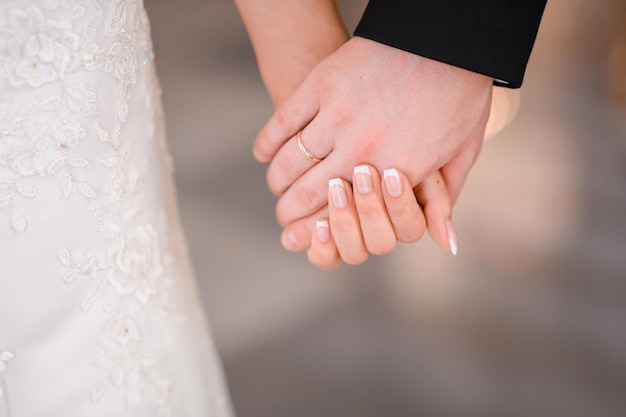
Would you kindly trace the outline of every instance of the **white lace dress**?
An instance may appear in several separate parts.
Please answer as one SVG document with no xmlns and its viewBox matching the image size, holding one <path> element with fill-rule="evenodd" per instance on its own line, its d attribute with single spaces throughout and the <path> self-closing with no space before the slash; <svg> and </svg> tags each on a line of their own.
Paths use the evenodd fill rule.
<svg viewBox="0 0 626 417">
<path fill-rule="evenodd" d="M 179 224 L 170 163 L 165 142 L 158 83 L 155 76 L 148 21 L 141 0 L 0 0 L 0 417 L 228 416 L 230 407 L 218 360 L 207 329 Z"/>
</svg>

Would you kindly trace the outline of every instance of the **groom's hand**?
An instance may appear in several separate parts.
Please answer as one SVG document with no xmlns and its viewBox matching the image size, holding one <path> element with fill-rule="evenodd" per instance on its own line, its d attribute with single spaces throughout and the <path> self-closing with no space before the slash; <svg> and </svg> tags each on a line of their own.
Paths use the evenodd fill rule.
<svg viewBox="0 0 626 417">
<path fill-rule="evenodd" d="M 350 178 L 352 167 L 366 162 L 379 170 L 395 167 L 406 174 L 412 186 L 416 186 L 426 175 L 440 168 L 454 200 L 458 194 L 467 174 L 479 153 L 490 108 L 492 79 L 469 71 L 425 58 L 366 39 L 355 37 L 317 66 L 290 98 L 279 108 L 259 134 L 254 146 L 254 154 L 261 163 L 271 161 L 267 174 L 268 185 L 272 192 L 281 197 L 277 205 L 277 215 L 280 225 L 287 226 L 298 219 L 312 215 L 327 205 L 327 180 L 336 177 Z M 300 151 L 294 135 L 302 129 L 302 141 L 309 153 L 324 160 L 316 163 L 306 158 Z M 290 249 L 305 249 L 310 241 L 310 233 L 300 239 L 297 233 Z"/>
</svg>

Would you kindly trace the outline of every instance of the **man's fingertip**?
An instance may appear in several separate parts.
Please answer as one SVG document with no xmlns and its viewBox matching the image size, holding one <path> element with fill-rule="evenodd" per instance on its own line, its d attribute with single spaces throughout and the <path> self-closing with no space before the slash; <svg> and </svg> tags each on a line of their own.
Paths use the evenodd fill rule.
<svg viewBox="0 0 626 417">
<path fill-rule="evenodd" d="M 256 160 L 261 163 L 265 163 L 269 161 L 270 159 L 267 154 L 267 153 L 262 151 L 259 147 L 255 146 L 254 148 L 253 146 L 253 155 Z"/>
<path fill-rule="evenodd" d="M 299 247 L 295 234 L 291 229 L 286 229 L 281 235 L 281 242 L 284 248 L 289 251 L 296 251 L 300 250 Z"/>
</svg>

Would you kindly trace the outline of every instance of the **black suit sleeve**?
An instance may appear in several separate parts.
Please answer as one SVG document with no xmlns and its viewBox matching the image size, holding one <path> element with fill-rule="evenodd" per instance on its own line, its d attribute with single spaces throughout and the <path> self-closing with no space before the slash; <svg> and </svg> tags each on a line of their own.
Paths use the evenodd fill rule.
<svg viewBox="0 0 626 417">
<path fill-rule="evenodd" d="M 521 87 L 526 67 L 535 39 L 546 2 L 546 0 L 370 0 L 362 18 L 354 34 L 432 59 L 493 77 L 496 84 L 514 88 Z"/>
</svg>

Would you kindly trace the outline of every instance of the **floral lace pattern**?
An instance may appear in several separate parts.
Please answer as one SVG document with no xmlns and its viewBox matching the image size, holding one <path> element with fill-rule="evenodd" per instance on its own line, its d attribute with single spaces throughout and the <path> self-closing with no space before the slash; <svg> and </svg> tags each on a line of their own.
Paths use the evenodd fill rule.
<svg viewBox="0 0 626 417">
<path fill-rule="evenodd" d="M 54 177 L 58 181 L 62 198 L 66 199 L 74 192 L 78 192 L 86 198 L 96 198 L 94 188 L 81 179 L 81 171 L 91 167 L 91 163 L 81 155 L 78 149 L 87 135 L 85 124 L 86 120 L 96 120 L 98 116 L 96 93 L 81 82 L 72 82 L 67 79 L 68 75 L 90 64 L 89 56 L 81 54 L 81 49 L 94 45 L 92 39 L 82 37 L 74 30 L 72 23 L 85 15 L 85 8 L 70 2 L 50 2 L 45 3 L 46 9 L 33 5 L 22 8 L 9 8 L 6 13 L 6 25 L 0 32 L 0 78 L 13 87 L 28 86 L 42 93 L 32 95 L 34 99 L 26 103 L 13 102 L 9 99 L 0 101 L 0 165 L 11 169 L 15 176 L 0 178 L 0 210 L 9 210 L 9 219 L 14 229 L 19 232 L 26 231 L 28 221 L 18 208 L 20 199 L 37 197 L 38 191 L 36 178 Z M 47 18 L 44 12 L 52 11 L 66 18 L 62 20 Z"/>
<path fill-rule="evenodd" d="M 104 372 L 101 380 L 92 390 L 91 399 L 97 403 L 110 388 L 123 389 L 126 406 L 131 407 L 144 403 L 152 404 L 155 415 L 179 415 L 172 380 L 162 362 L 163 352 L 159 350 L 165 343 L 154 343 L 164 326 L 177 325 L 183 318 L 169 311 L 168 289 L 172 285 L 166 240 L 163 226 L 155 227 L 143 214 L 145 199 L 142 187 L 150 166 L 147 158 L 142 158 L 134 152 L 132 139 L 123 134 L 129 112 L 129 104 L 140 70 L 152 71 L 152 54 L 147 17 L 140 0 L 44 0 L 38 1 L 15 1 L 13 6 L 4 8 L 4 25 L 0 24 L 0 87 L 19 89 L 20 97 L 0 97 L 0 210 L 6 213 L 11 228 L 17 233 L 25 233 L 29 227 L 28 213 L 21 208 L 23 201 L 37 199 L 43 188 L 55 183 L 60 201 L 82 198 L 92 214 L 96 229 L 105 243 L 97 252 L 61 246 L 55 256 L 67 272 L 62 279 L 70 284 L 79 279 L 90 281 L 90 289 L 82 301 L 82 308 L 86 313 L 99 303 L 106 314 L 99 337 L 102 354 L 91 363 Z M 83 75 L 96 72 L 115 83 L 115 115 L 101 114 L 99 87 Z M 146 75 L 149 112 L 158 112 L 158 88 L 152 76 Z M 104 184 L 95 184 L 89 174 L 95 168 L 110 172 Z M 102 152 L 93 154 L 94 141 Z M 5 362 L 0 360 L 0 373 Z"/>
</svg>

